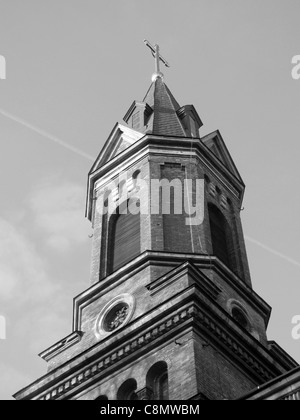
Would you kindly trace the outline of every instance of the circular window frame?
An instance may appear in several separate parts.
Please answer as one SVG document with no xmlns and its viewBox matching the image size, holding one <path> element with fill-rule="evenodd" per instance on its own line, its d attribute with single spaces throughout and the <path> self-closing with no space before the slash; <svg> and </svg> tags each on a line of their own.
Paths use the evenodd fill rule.
<svg viewBox="0 0 300 420">
<path fill-rule="evenodd" d="M 239 324 L 240 327 L 249 332 L 251 329 L 251 325 L 247 316 L 244 310 L 242 310 L 240 306 L 234 305 L 233 305 L 231 309 L 231 315 L 235 321 L 235 322 Z"/>
<path fill-rule="evenodd" d="M 260 334 L 254 328 L 247 310 L 243 304 L 239 301 L 235 299 L 230 299 L 227 303 L 227 309 L 231 316 L 233 316 L 232 313 L 233 309 L 236 308 L 240 310 L 248 321 L 248 328 L 246 329 L 241 326 L 242 329 L 252 335 L 256 340 L 260 342 L 261 340 Z"/>
<path fill-rule="evenodd" d="M 248 323 L 249 330 L 247 329 L 250 333 L 252 329 L 253 329 L 251 320 L 250 319 L 248 312 L 244 305 L 239 301 L 235 299 L 230 299 L 227 303 L 227 309 L 231 316 L 233 316 L 233 309 L 235 308 L 241 311 L 242 313 L 245 317 Z"/>
<path fill-rule="evenodd" d="M 108 336 L 113 334 L 128 324 L 131 320 L 135 310 L 136 305 L 135 303 L 135 299 L 132 295 L 128 294 L 123 294 L 116 297 L 109 302 L 104 307 L 97 318 L 95 326 L 95 334 L 98 339 L 102 339 Z M 113 308 L 123 304 L 128 307 L 128 313 L 123 323 L 113 330 L 109 331 L 105 328 L 107 316 L 115 309 Z"/>
</svg>

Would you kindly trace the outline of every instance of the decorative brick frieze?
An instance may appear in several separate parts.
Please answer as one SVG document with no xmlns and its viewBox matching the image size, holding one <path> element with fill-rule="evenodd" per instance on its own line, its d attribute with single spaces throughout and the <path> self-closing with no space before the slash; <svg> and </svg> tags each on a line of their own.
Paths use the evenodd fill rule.
<svg viewBox="0 0 300 420">
<path fill-rule="evenodd" d="M 266 381 L 270 380 L 276 376 L 272 372 L 253 357 L 251 349 L 247 350 L 238 343 L 234 338 L 230 337 L 227 331 L 209 317 L 200 309 L 194 304 L 183 309 L 178 313 L 167 318 L 159 325 L 135 338 L 131 342 L 126 344 L 123 348 L 111 353 L 79 372 L 73 377 L 67 379 L 64 383 L 60 383 L 54 388 L 48 391 L 37 399 L 42 400 L 54 400 L 59 398 L 63 398 L 63 394 L 78 387 L 115 364 L 117 360 L 121 360 L 132 354 L 151 342 L 157 339 L 179 325 L 189 320 L 194 320 L 196 326 L 200 325 L 206 329 L 225 345 L 231 351 L 235 354 L 236 358 L 243 362 L 253 371 L 261 377 L 262 381 Z"/>
</svg>

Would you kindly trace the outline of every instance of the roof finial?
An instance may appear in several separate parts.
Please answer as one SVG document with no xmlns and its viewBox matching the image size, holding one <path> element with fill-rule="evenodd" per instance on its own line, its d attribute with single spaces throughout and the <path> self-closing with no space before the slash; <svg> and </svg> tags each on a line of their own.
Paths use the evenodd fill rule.
<svg viewBox="0 0 300 420">
<path fill-rule="evenodd" d="M 144 41 L 144 42 L 149 49 L 151 50 L 152 54 L 155 59 L 155 72 L 152 77 L 152 81 L 154 82 L 155 81 L 159 78 L 163 79 L 164 75 L 163 74 L 160 70 L 160 62 L 161 60 L 166 67 L 170 67 L 170 66 L 166 60 L 160 55 L 159 49 L 159 45 L 155 44 L 155 46 L 152 46 L 149 41 L 145 40 Z"/>
</svg>

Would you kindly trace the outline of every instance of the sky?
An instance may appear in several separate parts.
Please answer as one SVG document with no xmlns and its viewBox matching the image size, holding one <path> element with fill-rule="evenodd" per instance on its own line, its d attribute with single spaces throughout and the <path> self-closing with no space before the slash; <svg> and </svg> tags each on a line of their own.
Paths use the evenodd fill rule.
<svg viewBox="0 0 300 420">
<path fill-rule="evenodd" d="M 204 124 L 200 131 L 202 136 L 219 128 L 247 186 L 242 217 L 254 289 L 273 307 L 268 336 L 270 340 L 275 340 L 300 363 L 300 341 L 292 338 L 292 318 L 300 313 L 300 199 L 297 181 L 300 177 L 300 81 L 292 78 L 292 58 L 300 53 L 300 0 L 151 0 L 0 0 L 0 55 L 6 58 L 6 80 L 0 80 L 0 181 L 1 195 L 0 220 L 0 315 L 6 319 L 6 340 L 0 340 L 0 400 L 11 399 L 11 395 L 46 372 L 46 363 L 38 357 L 39 353 L 71 332 L 73 297 L 89 287 L 92 226 L 85 219 L 85 197 L 88 172 L 116 122 L 121 121 L 134 99 L 141 101 L 150 85 L 154 62 L 142 40 L 160 44 L 161 52 L 172 67 L 164 70 L 166 83 L 180 104 L 194 104 Z"/>
</svg>

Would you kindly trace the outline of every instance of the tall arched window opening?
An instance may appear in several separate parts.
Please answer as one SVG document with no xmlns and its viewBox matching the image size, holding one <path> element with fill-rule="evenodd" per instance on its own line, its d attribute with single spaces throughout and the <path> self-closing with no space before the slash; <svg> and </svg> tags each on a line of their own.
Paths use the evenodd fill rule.
<svg viewBox="0 0 300 420">
<path fill-rule="evenodd" d="M 213 205 L 209 205 L 209 215 L 211 235 L 212 246 L 213 250 L 213 254 L 218 258 L 226 265 L 231 269 L 231 265 L 229 249 L 229 227 L 226 220 L 224 216 L 218 208 Z"/>
<path fill-rule="evenodd" d="M 136 380 L 132 379 L 130 379 L 128 380 L 122 384 L 118 391 L 117 396 L 117 400 L 124 400 L 122 401 L 129 400 L 137 400 L 138 398 L 136 392 L 137 388 L 137 384 Z"/>
<path fill-rule="evenodd" d="M 141 251 L 141 244 L 140 213 L 134 215 L 130 208 L 131 206 L 129 201 L 126 206 L 122 205 L 121 213 L 118 208 L 117 214 L 112 216 L 111 223 L 111 228 L 108 230 L 111 237 L 109 241 L 110 265 L 110 273 L 114 272 L 138 256 Z M 138 202 L 135 203 L 138 207 Z"/>
<path fill-rule="evenodd" d="M 166 362 L 159 362 L 152 366 L 148 373 L 146 378 L 147 388 L 151 391 L 152 397 L 151 399 L 156 400 L 169 400 L 169 383 L 168 368 Z"/>
</svg>

